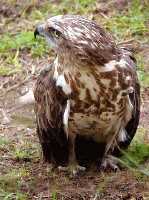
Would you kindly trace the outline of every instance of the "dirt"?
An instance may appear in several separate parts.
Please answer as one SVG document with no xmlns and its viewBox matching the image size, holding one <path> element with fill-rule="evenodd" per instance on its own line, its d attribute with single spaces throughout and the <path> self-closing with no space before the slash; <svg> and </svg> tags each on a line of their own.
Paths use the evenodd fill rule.
<svg viewBox="0 0 149 200">
<path fill-rule="evenodd" d="M 0 137 L 6 138 L 9 142 L 8 148 L 0 149 L 0 153 L 1 157 L 0 162 L 0 174 L 3 175 L 7 174 L 11 170 L 18 170 L 24 168 L 30 174 L 24 177 L 20 177 L 21 184 L 19 189 L 23 193 L 28 193 L 28 199 L 52 199 L 52 194 L 56 194 L 56 199 L 86 199 L 84 200 L 90 199 L 113 200 L 124 200 L 135 199 L 139 200 L 144 199 L 149 199 L 149 182 L 147 177 L 141 178 L 131 171 L 124 168 L 119 172 L 98 172 L 95 168 L 91 169 L 84 175 L 74 179 L 69 177 L 67 173 L 61 173 L 56 169 L 52 170 L 50 165 L 43 163 L 38 140 L 36 133 L 35 126 L 35 119 L 33 110 L 33 106 L 27 106 L 26 108 L 22 108 L 17 110 L 9 115 L 11 118 L 11 122 L 7 125 L 0 125 Z M 145 88 L 142 94 L 143 99 L 142 104 L 141 114 L 140 127 L 145 129 L 145 142 L 149 143 L 149 106 L 148 102 L 149 96 L 149 89 Z M 30 157 L 17 158 L 14 154 L 14 148 L 20 149 L 23 151 L 27 150 L 32 152 L 34 154 Z M 146 161 L 143 166 L 149 167 L 149 162 Z M 11 100 L 7 98 L 8 102 Z"/>
<path fill-rule="evenodd" d="M 112 172 L 98 172 L 94 169 L 91 169 L 82 176 L 75 178 L 70 178 L 67 173 L 61 173 L 56 169 L 52 170 L 50 165 L 43 163 L 40 150 L 40 147 L 36 133 L 35 126 L 36 127 L 33 106 L 26 105 L 26 107 L 22 107 L 9 113 L 8 117 L 11 119 L 10 123 L 5 125 L 1 123 L 0 130 L 0 137 L 8 140 L 9 144 L 4 148 L 0 149 L 0 153 L 1 157 L 0 162 L 0 174 L 3 175 L 7 174 L 11 170 L 18 170 L 24 168 L 29 174 L 19 178 L 20 183 L 19 190 L 23 193 L 28 193 L 28 199 L 54 199 L 54 194 L 56 199 L 91 199 L 114 200 L 112 199 L 120 200 L 135 199 L 139 200 L 144 199 L 149 199 L 149 182 L 147 177 L 141 178 L 131 171 L 123 168 L 121 171 L 116 173 Z M 145 141 L 149 143 L 149 106 L 148 102 L 149 96 L 149 88 L 142 88 L 142 102 L 140 127 L 145 129 Z M 15 103 L 17 91 L 28 85 L 29 83 L 22 85 L 15 90 L 9 93 L 8 94 L 5 100 L 5 104 L 9 109 L 16 104 Z M 17 158 L 14 148 L 24 151 L 31 151 L 32 155 L 21 158 Z M 145 162 L 143 166 L 149 166 L 149 163 Z M 15 79 L 15 84 L 21 80 Z"/>
<path fill-rule="evenodd" d="M 20 95 L 27 87 L 32 86 L 36 79 L 37 73 L 41 68 L 51 62 L 51 58 L 46 58 L 34 60 L 26 53 L 22 51 L 21 60 L 24 69 L 28 70 L 30 77 L 27 81 L 20 84 L 20 82 L 24 80 L 23 74 L 18 74 L 11 76 L 0 77 L 0 81 L 3 86 L 3 93 L 9 88 L 17 85 L 16 89 L 12 89 L 7 95 L 0 96 L 0 108 L 3 108 L 7 112 L 7 116 L 9 120 L 9 123 L 0 123 L 0 139 L 6 139 L 8 143 L 1 147 L 0 148 L 0 177 L 2 177 L 14 170 L 18 173 L 21 169 L 25 170 L 25 174 L 23 174 L 13 183 L 9 176 L 4 182 L 8 182 L 4 188 L 9 192 L 17 193 L 18 191 L 28 196 L 27 199 L 35 200 L 36 199 L 50 199 L 54 200 L 59 199 L 68 200 L 72 199 L 77 200 L 149 200 L 149 181 L 147 176 L 141 176 L 135 172 L 124 168 L 117 172 L 100 172 L 93 168 L 89 169 L 85 174 L 79 177 L 72 178 L 66 173 L 59 172 L 57 169 L 54 169 L 48 164 L 43 163 L 40 147 L 36 133 L 36 126 L 33 105 L 21 106 L 17 108 L 17 100 Z M 141 89 L 142 102 L 140 123 L 139 128 L 143 128 L 145 133 L 144 141 L 149 144 L 149 87 Z M 14 18 L 21 14 L 17 10 L 9 5 L 4 4 L 0 9 L 1 14 L 4 18 L 10 16 Z M 146 72 L 149 72 L 148 63 L 148 46 L 144 46 L 140 48 L 140 53 L 145 57 L 145 68 Z M 32 67 L 33 65 L 38 66 L 36 69 L 36 73 L 31 75 Z M 149 167 L 149 159 L 146 162 L 142 163 L 142 167 Z M 23 156 L 17 154 L 18 149 L 22 153 L 27 152 L 27 154 Z M 1 122 L 4 122 L 4 116 L 1 111 L 0 116 Z M 33 7 L 28 7 L 28 13 L 32 8 Z M 119 5 L 121 10 L 121 4 L 125 1 L 120 1 L 123 2 Z M 0 29 L 1 32 L 5 31 Z M 18 2 L 18 8 L 20 5 Z M 0 179 L 1 182 L 4 179 Z"/>
</svg>

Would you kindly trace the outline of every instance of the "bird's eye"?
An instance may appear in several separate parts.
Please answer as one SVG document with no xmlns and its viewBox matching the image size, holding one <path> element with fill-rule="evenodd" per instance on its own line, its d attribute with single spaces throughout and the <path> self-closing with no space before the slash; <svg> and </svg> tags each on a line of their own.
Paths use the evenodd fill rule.
<svg viewBox="0 0 149 200">
<path fill-rule="evenodd" d="M 56 38 L 60 38 L 59 37 L 61 34 L 61 32 L 53 28 L 49 28 L 49 32 Z"/>
<path fill-rule="evenodd" d="M 55 29 L 53 33 L 56 38 L 58 38 L 60 35 L 58 31 L 56 30 Z"/>
</svg>

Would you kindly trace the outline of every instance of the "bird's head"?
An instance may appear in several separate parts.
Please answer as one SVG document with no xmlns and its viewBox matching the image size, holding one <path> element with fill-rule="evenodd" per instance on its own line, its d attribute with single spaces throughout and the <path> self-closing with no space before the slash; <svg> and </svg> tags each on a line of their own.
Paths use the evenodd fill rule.
<svg viewBox="0 0 149 200">
<path fill-rule="evenodd" d="M 76 61 L 93 64 L 102 64 L 107 62 L 110 60 L 115 59 L 116 55 L 116 46 L 111 36 L 107 33 L 98 25 L 94 22 L 83 17 L 76 15 L 60 15 L 53 17 L 49 18 L 46 22 L 42 24 L 37 26 L 34 33 L 35 37 L 38 35 L 45 37 L 47 41 L 52 47 L 56 52 L 58 56 L 65 58 L 69 58 L 70 60 L 75 59 Z"/>
</svg>

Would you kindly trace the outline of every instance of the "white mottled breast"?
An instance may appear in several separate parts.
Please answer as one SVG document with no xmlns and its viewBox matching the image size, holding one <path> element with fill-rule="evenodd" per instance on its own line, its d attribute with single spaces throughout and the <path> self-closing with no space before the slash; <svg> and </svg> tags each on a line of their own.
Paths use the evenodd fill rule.
<svg viewBox="0 0 149 200">
<path fill-rule="evenodd" d="M 93 69 L 87 68 L 81 68 L 68 74 L 68 69 L 64 71 L 60 74 L 57 73 L 57 66 L 55 69 L 54 77 L 56 80 L 56 86 L 61 87 L 63 91 L 67 96 L 72 94 L 72 98 L 67 101 L 67 105 L 64 114 L 64 124 L 68 134 L 70 132 L 74 134 L 79 134 L 84 135 L 91 136 L 97 140 L 101 141 L 102 140 L 106 141 L 109 140 L 123 128 L 130 119 L 132 114 L 132 106 L 129 97 L 129 93 L 133 91 L 131 83 L 131 74 L 126 74 L 122 73 L 116 68 L 117 64 L 120 68 L 126 68 L 126 63 L 122 60 L 118 61 L 120 62 L 112 61 L 109 63 L 102 67 L 97 66 Z M 75 88 L 77 88 L 77 92 L 73 90 L 73 88 L 70 79 L 73 80 L 73 84 L 75 84 Z M 74 91 L 77 94 L 73 95 Z M 65 79 L 69 79 L 69 81 Z"/>
</svg>

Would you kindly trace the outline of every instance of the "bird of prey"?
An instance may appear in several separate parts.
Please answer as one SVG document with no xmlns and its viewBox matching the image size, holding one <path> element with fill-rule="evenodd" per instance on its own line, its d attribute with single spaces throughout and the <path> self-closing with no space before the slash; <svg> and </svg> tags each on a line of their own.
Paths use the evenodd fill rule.
<svg viewBox="0 0 149 200">
<path fill-rule="evenodd" d="M 116 155 L 120 148 L 124 148 L 128 147 L 136 132 L 139 121 L 140 105 L 140 88 L 136 71 L 136 63 L 132 53 L 127 48 L 116 45 L 111 35 L 93 21 L 78 15 L 60 15 L 49 18 L 45 23 L 38 25 L 34 33 L 35 37 L 38 35 L 43 36 L 56 52 L 56 57 L 53 63 L 46 69 L 42 71 L 37 80 L 34 91 L 35 101 L 35 110 L 37 121 L 37 131 L 42 148 L 44 159 L 49 162 L 55 163 L 58 166 L 66 166 L 68 162 L 73 167 L 74 173 L 78 170 L 84 170 L 84 167 L 79 165 L 82 162 L 78 158 L 79 150 L 85 146 L 85 150 L 79 151 L 90 155 L 94 145 L 88 145 L 90 140 L 94 142 L 98 145 L 97 151 L 90 156 L 94 157 L 97 152 L 96 160 L 97 166 L 101 168 L 111 167 L 113 169 L 117 169 L 117 165 L 112 155 Z"/>
</svg>

